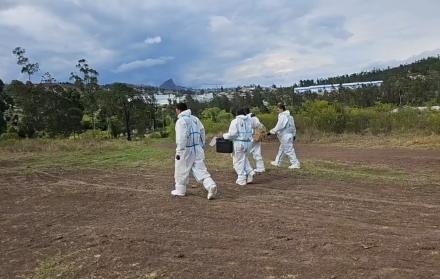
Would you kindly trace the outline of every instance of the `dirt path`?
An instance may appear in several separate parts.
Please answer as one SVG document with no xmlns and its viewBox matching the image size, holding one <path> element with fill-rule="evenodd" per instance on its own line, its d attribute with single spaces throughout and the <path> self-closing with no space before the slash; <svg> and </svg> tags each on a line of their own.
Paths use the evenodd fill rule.
<svg viewBox="0 0 440 279">
<path fill-rule="evenodd" d="M 85 278 L 143 278 L 154 271 L 161 278 L 440 278 L 440 187 L 428 184 L 411 187 L 401 185 L 350 183 L 272 172 L 256 177 L 256 184 L 241 188 L 234 184 L 233 172 L 214 172 L 213 176 L 221 188 L 219 199 L 207 202 L 203 189 L 193 183 L 186 198 L 172 198 L 169 194 L 173 181 L 172 174 L 168 170 L 152 171 L 70 171 L 52 170 L 31 175 L 19 174 L 0 174 L 0 273 L 2 278 L 26 278 L 32 276 L 38 263 L 55 257 L 64 277 Z M 430 160 L 433 167 L 438 167 L 438 161 L 431 152 L 412 159 L 413 153 L 396 152 L 382 158 L 370 151 L 340 150 L 333 148 L 300 145 L 297 150 L 300 156 L 317 156 L 340 161 L 376 163 L 418 168 Z M 265 148 L 267 154 L 275 149 Z M 392 158 L 401 158 L 397 164 Z"/>
</svg>

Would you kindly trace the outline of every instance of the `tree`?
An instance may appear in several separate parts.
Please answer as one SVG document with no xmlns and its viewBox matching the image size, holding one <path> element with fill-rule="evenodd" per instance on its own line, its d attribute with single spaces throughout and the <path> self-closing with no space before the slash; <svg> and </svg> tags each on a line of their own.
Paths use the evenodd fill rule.
<svg viewBox="0 0 440 279">
<path fill-rule="evenodd" d="M 52 76 L 49 72 L 45 72 L 47 73 L 44 73 L 41 79 L 41 83 L 51 84 L 56 83 L 56 79 L 52 77 Z"/>
<path fill-rule="evenodd" d="M 31 76 L 37 72 L 39 71 L 39 63 L 30 63 L 28 58 L 26 57 L 25 56 L 26 50 L 20 47 L 16 47 L 12 52 L 13 54 L 17 56 L 17 64 L 21 66 L 22 66 L 21 73 L 26 73 L 28 76 L 28 80 L 30 83 L 31 79 Z"/>
<path fill-rule="evenodd" d="M 13 118 L 16 122 L 17 131 L 21 137 L 30 137 L 47 135 L 51 137 L 59 135 L 68 136 L 73 133 L 78 133 L 82 129 L 81 120 L 83 116 L 83 110 L 79 94 L 76 90 L 67 88 L 66 89 L 59 85 L 53 85 L 41 84 L 37 85 L 29 84 L 25 84 L 19 81 L 13 81 L 7 89 L 9 95 L 13 97 L 16 105 Z"/>
<path fill-rule="evenodd" d="M 80 73 L 72 72 L 71 73 L 70 80 L 73 81 L 76 86 L 83 91 L 90 93 L 90 91 L 95 91 L 99 88 L 98 83 L 98 78 L 99 74 L 95 69 L 91 68 L 87 62 L 87 60 L 83 58 L 84 59 L 79 59 L 78 62 L 75 67 L 76 67 L 79 72 Z"/>
<path fill-rule="evenodd" d="M 98 80 L 99 73 L 95 69 L 91 68 L 85 59 L 80 59 L 75 67 L 80 72 L 71 72 L 70 80 L 74 82 L 74 84 L 77 89 L 81 94 L 81 99 L 86 112 L 92 116 L 93 124 L 93 129 L 96 130 L 96 116 L 99 112 L 99 108 L 96 94 L 99 89 Z"/>
<path fill-rule="evenodd" d="M 136 124 L 135 120 L 140 121 L 135 117 L 138 116 L 140 111 L 146 112 L 145 111 L 147 104 L 142 94 L 126 84 L 120 83 L 114 83 L 109 90 L 103 90 L 99 91 L 99 104 L 102 109 L 110 119 L 115 116 L 123 122 L 125 127 L 125 132 L 127 136 L 127 140 L 132 141 L 132 129 L 135 123 Z M 146 118 L 142 119 L 146 124 L 147 122 Z M 147 112 L 141 115 L 147 116 Z"/>
<path fill-rule="evenodd" d="M 41 103 L 45 96 L 38 90 L 29 84 L 25 84 L 21 81 L 13 80 L 7 89 L 7 94 L 11 96 L 14 100 L 15 105 L 13 119 L 14 119 L 13 123 L 18 133 L 22 137 L 32 137 L 40 131 L 43 131 L 44 124 L 43 123 L 43 113 L 42 108 L 45 106 Z"/>
<path fill-rule="evenodd" d="M 0 78 L 0 134 L 2 134 L 6 129 L 6 125 L 7 121 L 6 117 L 6 113 L 10 108 L 12 105 L 12 100 L 4 91 L 4 84 L 2 80 Z"/>
</svg>

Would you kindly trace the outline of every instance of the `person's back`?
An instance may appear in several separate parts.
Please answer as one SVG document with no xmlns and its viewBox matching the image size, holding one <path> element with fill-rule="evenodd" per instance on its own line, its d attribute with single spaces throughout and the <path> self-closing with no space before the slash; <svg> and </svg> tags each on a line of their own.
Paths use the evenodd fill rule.
<svg viewBox="0 0 440 279">
<path fill-rule="evenodd" d="M 205 133 L 203 125 L 199 119 L 196 116 L 192 115 L 190 109 L 181 113 L 181 115 L 175 125 L 180 125 L 184 127 L 185 130 L 181 137 L 185 136 L 186 139 L 181 138 L 181 147 L 183 150 L 183 142 L 185 142 L 185 148 L 195 155 L 197 159 L 203 159 L 204 157 Z M 176 144 L 177 142 L 177 134 L 176 132 Z M 182 122 L 184 123 L 179 123 L 179 121 Z"/>
<path fill-rule="evenodd" d="M 246 115 L 240 115 L 236 117 L 237 121 L 237 125 L 238 135 L 236 139 L 238 141 L 249 143 L 252 141 L 252 136 L 253 132 L 252 127 L 252 121 L 250 117 Z"/>
</svg>

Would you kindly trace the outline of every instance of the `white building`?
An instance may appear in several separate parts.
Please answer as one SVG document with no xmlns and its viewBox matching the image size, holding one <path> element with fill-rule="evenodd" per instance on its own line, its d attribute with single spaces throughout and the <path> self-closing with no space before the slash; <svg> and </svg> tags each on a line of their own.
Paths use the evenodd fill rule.
<svg viewBox="0 0 440 279">
<path fill-rule="evenodd" d="M 185 95 L 167 94 L 155 94 L 156 103 L 162 106 L 167 105 L 169 104 L 169 100 L 178 102 L 182 102 L 185 101 Z M 212 100 L 213 98 L 213 93 L 206 93 L 202 94 L 192 94 L 191 96 L 196 100 L 203 103 L 204 102 L 208 102 Z"/>
<path fill-rule="evenodd" d="M 383 81 L 371 81 L 367 82 L 356 82 L 352 83 L 334 84 L 317 85 L 305 87 L 300 87 L 294 88 L 294 92 L 299 94 L 304 93 L 312 93 L 323 94 L 326 92 L 332 92 L 337 91 L 340 87 L 348 89 L 358 89 L 363 87 L 376 86 L 378 87 L 382 85 Z"/>
</svg>

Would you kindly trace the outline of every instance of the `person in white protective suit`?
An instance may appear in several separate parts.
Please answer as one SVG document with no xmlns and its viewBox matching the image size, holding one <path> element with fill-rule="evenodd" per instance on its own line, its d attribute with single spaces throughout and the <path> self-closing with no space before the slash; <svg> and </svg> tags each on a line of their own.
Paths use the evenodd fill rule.
<svg viewBox="0 0 440 279">
<path fill-rule="evenodd" d="M 237 114 L 236 118 L 231 121 L 228 133 L 223 134 L 223 138 L 233 140 L 234 150 L 232 154 L 233 160 L 233 165 L 238 177 L 237 178 L 236 183 L 241 186 L 244 186 L 249 183 L 252 183 L 255 173 L 249 162 L 248 158 L 252 145 L 252 130 L 253 128 L 251 119 L 244 111 L 244 109 L 240 109 Z"/>
<path fill-rule="evenodd" d="M 279 150 L 275 160 L 270 163 L 273 165 L 279 167 L 281 167 L 284 158 L 287 156 L 290 162 L 289 169 L 300 169 L 300 163 L 296 156 L 294 148 L 293 143 L 296 137 L 296 129 L 293 117 L 290 114 L 283 104 L 278 104 L 278 111 L 279 113 L 278 117 L 278 121 L 275 127 L 271 130 L 269 134 L 276 134 L 280 142 Z"/>
<path fill-rule="evenodd" d="M 245 112 L 251 119 L 252 123 L 252 127 L 256 127 L 253 129 L 253 133 L 252 146 L 250 152 L 251 153 L 256 164 L 256 168 L 254 170 L 255 173 L 261 173 L 265 172 L 264 160 L 263 159 L 261 151 L 261 141 L 256 141 L 255 137 L 254 136 L 256 133 L 256 129 L 259 129 L 261 132 L 265 130 L 265 128 L 258 118 L 258 117 L 251 113 L 249 108 L 244 108 Z"/>
<path fill-rule="evenodd" d="M 205 157 L 204 153 L 205 137 L 205 133 L 204 126 L 198 118 L 192 115 L 190 110 L 185 103 L 179 103 L 176 107 L 176 112 L 178 119 L 175 126 L 176 136 L 175 178 L 175 189 L 170 193 L 174 196 L 185 196 L 190 173 L 192 173 L 197 182 L 202 183 L 204 187 L 208 192 L 207 198 L 210 200 L 216 197 L 217 192 L 217 188 L 216 184 L 207 170 L 204 161 Z"/>
</svg>

